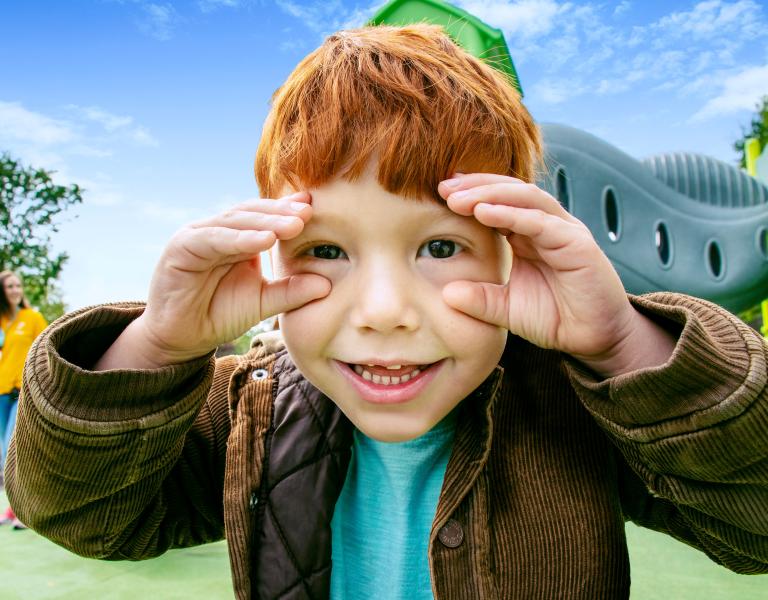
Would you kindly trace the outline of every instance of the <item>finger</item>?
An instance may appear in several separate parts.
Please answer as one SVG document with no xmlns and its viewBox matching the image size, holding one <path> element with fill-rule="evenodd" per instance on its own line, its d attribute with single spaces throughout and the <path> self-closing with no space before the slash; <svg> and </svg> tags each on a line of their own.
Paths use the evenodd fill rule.
<svg viewBox="0 0 768 600">
<path fill-rule="evenodd" d="M 460 281 L 455 281 L 446 285 L 442 291 L 443 298 L 449 306 L 479 320 L 508 329 L 509 323 L 506 286 L 484 282 Z"/>
<path fill-rule="evenodd" d="M 233 262 L 232 257 L 255 256 L 273 246 L 276 240 L 275 232 L 271 231 L 239 230 L 220 227 L 210 227 L 198 229 L 186 229 L 176 234 L 175 239 L 170 246 L 170 258 L 171 266 L 184 270 L 201 270 L 209 268 L 213 265 L 228 262 Z"/>
<path fill-rule="evenodd" d="M 479 222 L 489 227 L 509 229 L 512 233 L 528 237 L 539 247 L 549 249 L 556 249 L 567 245 L 574 240 L 576 235 L 580 235 L 579 231 L 569 222 L 540 210 L 507 206 L 480 203 L 475 206 L 474 215 Z"/>
<path fill-rule="evenodd" d="M 198 223 L 192 226 L 193 229 L 222 228 L 237 230 L 256 230 L 273 231 L 279 239 L 291 239 L 300 233 L 304 226 L 305 222 L 301 217 L 293 215 L 275 214 L 268 214 L 257 212 L 230 210 L 215 216 L 203 222 Z"/>
<path fill-rule="evenodd" d="M 456 173 L 449 178 L 438 183 L 438 192 L 443 198 L 447 198 L 452 193 L 483 185 L 498 183 L 526 183 L 522 180 L 514 177 L 490 173 L 471 173 L 467 174 L 461 173 Z"/>
<path fill-rule="evenodd" d="M 526 236 L 511 234 L 507 239 L 512 250 L 513 258 L 519 258 L 533 261 L 541 259 L 539 252 L 534 242 Z"/>
<path fill-rule="evenodd" d="M 263 198 L 255 198 L 244 201 L 232 207 L 232 210 L 241 210 L 257 212 L 262 212 L 270 214 L 284 214 L 289 215 L 304 214 L 307 210 L 311 211 L 311 196 L 307 191 L 298 192 L 275 199 Z"/>
<path fill-rule="evenodd" d="M 326 278 L 316 274 L 299 274 L 286 277 L 270 282 L 266 282 L 262 288 L 261 300 L 262 314 L 262 319 L 281 313 L 297 309 L 314 300 L 327 296 L 331 289 L 331 282 Z"/>
<path fill-rule="evenodd" d="M 467 216 L 472 214 L 475 205 L 480 202 L 536 209 L 543 211 L 569 221 L 575 221 L 574 217 L 568 213 L 554 197 L 535 185 L 521 182 L 508 182 L 481 185 L 452 193 L 447 197 L 447 203 L 450 209 L 459 214 Z"/>
<path fill-rule="evenodd" d="M 311 196 L 306 192 L 302 192 L 276 199 L 267 199 L 257 198 L 244 201 L 217 215 L 200 220 L 188 225 L 192 227 L 207 227 L 213 225 L 222 225 L 229 221 L 243 218 L 249 213 L 265 215 L 284 216 L 293 218 L 297 217 L 306 222 L 312 216 Z"/>
</svg>

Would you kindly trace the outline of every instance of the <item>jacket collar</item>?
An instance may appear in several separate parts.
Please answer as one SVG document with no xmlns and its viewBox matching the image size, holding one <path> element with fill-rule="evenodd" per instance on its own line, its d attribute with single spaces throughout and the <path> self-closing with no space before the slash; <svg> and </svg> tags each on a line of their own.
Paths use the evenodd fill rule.
<svg viewBox="0 0 768 600">
<path fill-rule="evenodd" d="M 453 450 L 446 471 L 443 488 L 433 524 L 434 530 L 442 527 L 474 485 L 477 478 L 487 462 L 492 442 L 493 427 L 492 410 L 499 393 L 503 379 L 504 368 L 499 365 L 477 389 L 463 401 L 460 410 Z"/>
</svg>

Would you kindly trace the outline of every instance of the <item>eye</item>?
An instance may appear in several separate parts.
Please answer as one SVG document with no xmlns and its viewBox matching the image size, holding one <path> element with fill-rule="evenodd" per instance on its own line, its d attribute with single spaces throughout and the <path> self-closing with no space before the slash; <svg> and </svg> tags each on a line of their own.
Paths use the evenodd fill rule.
<svg viewBox="0 0 768 600">
<path fill-rule="evenodd" d="M 326 260 L 335 260 L 346 256 L 343 250 L 337 246 L 328 244 L 317 245 L 306 250 L 307 254 L 315 258 Z"/>
<path fill-rule="evenodd" d="M 438 259 L 442 259 L 449 258 L 459 253 L 463 250 L 462 246 L 451 240 L 430 240 L 420 247 L 418 253 L 417 257 L 430 257 Z"/>
</svg>

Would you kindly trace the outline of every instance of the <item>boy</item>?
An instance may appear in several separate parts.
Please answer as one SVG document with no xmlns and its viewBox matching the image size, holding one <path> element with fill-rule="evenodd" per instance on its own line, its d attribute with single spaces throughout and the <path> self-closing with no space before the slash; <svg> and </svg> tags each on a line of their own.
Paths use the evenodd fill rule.
<svg viewBox="0 0 768 600">
<path fill-rule="evenodd" d="M 8 477 L 9 498 L 23 520 L 55 541 L 89 557 L 137 559 L 227 536 L 237 598 L 627 598 L 629 585 L 624 519 L 667 532 L 740 573 L 768 573 L 768 410 L 765 344 L 760 336 L 717 306 L 671 293 L 628 299 L 615 272 L 585 228 L 532 183 L 540 142 L 532 120 L 502 76 L 457 48 L 438 28 L 421 25 L 402 28 L 380 27 L 337 33 L 301 63 L 275 96 L 256 159 L 257 180 L 264 197 L 183 229 L 170 241 L 155 271 L 147 305 L 117 304 L 75 312 L 49 329 L 31 352 Z M 264 336 L 247 357 L 210 358 L 215 347 L 277 313 L 283 338 Z M 258 254 L 270 248 L 277 280 L 265 281 L 260 274 Z"/>
</svg>

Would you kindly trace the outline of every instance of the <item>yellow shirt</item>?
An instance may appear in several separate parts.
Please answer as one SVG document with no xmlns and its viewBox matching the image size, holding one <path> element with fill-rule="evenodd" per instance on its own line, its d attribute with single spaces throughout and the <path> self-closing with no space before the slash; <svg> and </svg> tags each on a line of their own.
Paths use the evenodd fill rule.
<svg viewBox="0 0 768 600">
<path fill-rule="evenodd" d="M 21 388 L 23 366 L 28 352 L 34 340 L 48 326 L 42 315 L 34 309 L 21 309 L 15 318 L 11 321 L 4 317 L 0 317 L 0 324 L 5 334 L 5 338 L 0 357 L 0 394 L 6 394 L 15 388 Z"/>
</svg>

